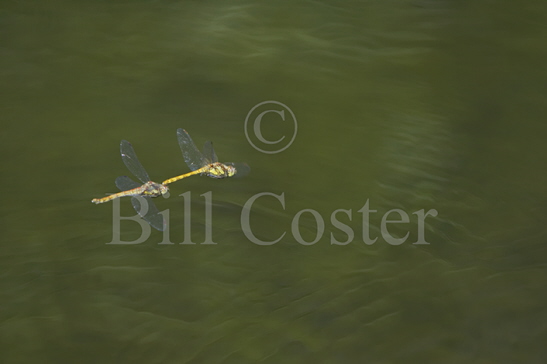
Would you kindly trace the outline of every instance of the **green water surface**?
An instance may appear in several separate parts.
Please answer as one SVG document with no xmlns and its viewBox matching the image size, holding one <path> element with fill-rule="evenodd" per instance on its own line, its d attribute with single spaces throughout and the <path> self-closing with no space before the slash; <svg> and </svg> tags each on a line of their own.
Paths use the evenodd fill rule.
<svg viewBox="0 0 547 364">
<path fill-rule="evenodd" d="M 0 15 L 0 58 L 2 182 L 0 273 L 0 360 L 4 363 L 546 363 L 546 342 L 547 138 L 547 2 L 543 1 L 201 1 L 22 1 L 2 1 Z M 106 244 L 113 240 L 112 204 L 92 205 L 91 199 L 115 191 L 114 178 L 129 173 L 118 155 L 120 139 L 129 139 L 153 180 L 159 181 L 188 171 L 176 141 L 176 128 L 186 128 L 199 146 L 212 139 L 221 161 L 246 161 L 253 169 L 246 178 L 218 180 L 198 176 L 172 184 L 169 199 L 155 199 L 160 210 L 170 209 L 169 245 L 162 234 L 154 229 L 145 243 L 130 245 Z M 255 149 L 245 137 L 245 118 L 254 106 L 268 99 L 282 103 L 293 111 L 299 128 L 291 146 L 272 155 Z M 261 131 L 267 140 L 290 139 L 295 128 L 287 111 L 284 122 L 277 113 L 266 114 Z M 395 208 L 408 214 L 410 222 L 389 225 L 390 236 L 408 239 L 400 245 L 390 244 L 381 234 L 383 215 Z M 260 246 L 247 238 L 240 213 L 253 196 L 266 192 L 283 197 L 284 205 L 271 194 L 257 199 L 250 212 L 250 227 L 255 238 L 277 244 Z M 121 238 L 128 242 L 141 236 L 139 224 L 122 220 Z M 192 246 L 184 233 L 184 193 L 189 192 Z M 418 210 L 436 210 L 421 226 L 426 244 L 419 244 Z M 324 231 L 313 245 L 318 229 L 314 213 L 324 221 Z M 134 214 L 127 198 L 120 202 L 123 215 Z M 212 219 L 206 218 L 206 196 L 212 197 Z M 303 209 L 298 225 L 299 238 L 291 229 L 295 216 Z M 366 225 L 361 210 L 367 202 L 372 213 Z M 334 210 L 335 216 L 345 228 L 330 221 Z M 205 244 L 210 230 L 214 244 Z"/>
</svg>

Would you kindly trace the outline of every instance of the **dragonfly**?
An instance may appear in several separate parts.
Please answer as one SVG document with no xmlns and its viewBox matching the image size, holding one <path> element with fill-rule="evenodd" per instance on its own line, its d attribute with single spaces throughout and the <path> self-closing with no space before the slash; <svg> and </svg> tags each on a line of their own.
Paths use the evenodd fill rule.
<svg viewBox="0 0 547 364">
<path fill-rule="evenodd" d="M 169 188 L 165 185 L 151 181 L 148 174 L 138 159 L 132 145 L 127 140 L 122 140 L 120 144 L 120 151 L 123 162 L 129 170 L 135 176 L 143 183 L 142 185 L 125 176 L 117 177 L 115 181 L 116 186 L 122 191 L 102 198 L 93 199 L 92 202 L 96 204 L 107 202 L 121 197 L 128 196 L 132 197 L 131 201 L 134 208 L 139 215 L 153 227 L 160 231 L 164 231 L 166 224 L 163 217 L 155 205 L 150 198 L 168 194 Z M 144 200 L 147 206 L 141 206 Z"/>
<path fill-rule="evenodd" d="M 186 130 L 179 128 L 177 131 L 178 142 L 182 152 L 185 161 L 191 172 L 168 179 L 162 182 L 162 185 L 167 185 L 188 177 L 199 174 L 218 179 L 236 176 L 241 177 L 247 175 L 251 169 L 246 163 L 219 163 L 211 141 L 205 142 L 203 154 L 199 150 Z"/>
</svg>

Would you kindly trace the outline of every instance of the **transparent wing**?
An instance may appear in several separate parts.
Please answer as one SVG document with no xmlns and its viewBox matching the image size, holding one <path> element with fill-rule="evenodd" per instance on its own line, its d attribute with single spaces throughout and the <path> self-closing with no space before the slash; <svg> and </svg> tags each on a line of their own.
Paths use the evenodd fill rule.
<svg viewBox="0 0 547 364">
<path fill-rule="evenodd" d="M 235 178 L 239 178 L 247 176 L 250 172 L 251 169 L 249 165 L 245 163 L 238 163 L 229 162 L 223 164 L 234 166 L 236 170 L 236 174 L 232 177 Z"/>
<path fill-rule="evenodd" d="M 134 181 L 130 178 L 127 176 L 121 176 L 116 178 L 115 183 L 118 188 L 122 191 L 125 191 L 133 189 L 141 186 L 140 184 Z"/>
<path fill-rule="evenodd" d="M 203 167 L 208 164 L 209 164 L 207 160 L 203 155 L 198 149 L 194 143 L 190 136 L 184 129 L 181 128 L 177 130 L 177 134 L 178 142 L 182 152 L 185 161 L 189 168 L 193 171 Z"/>
<path fill-rule="evenodd" d="M 160 213 L 156 206 L 152 201 L 150 197 L 136 196 L 131 198 L 132 205 L 137 213 L 142 218 L 154 228 L 160 231 L 164 231 L 166 227 L 166 223 L 163 217 Z"/>
<path fill-rule="evenodd" d="M 141 182 L 145 183 L 151 180 L 150 179 L 146 171 L 142 165 L 139 161 L 133 148 L 131 144 L 127 140 L 122 140 L 120 146 L 120 150 L 123 162 L 133 175 L 138 178 Z"/>
<path fill-rule="evenodd" d="M 206 141 L 205 145 L 204 146 L 204 151 L 203 155 L 205 156 L 208 161 L 208 163 L 206 164 L 218 162 L 218 159 L 213 147 L 213 145 L 211 141 Z"/>
</svg>

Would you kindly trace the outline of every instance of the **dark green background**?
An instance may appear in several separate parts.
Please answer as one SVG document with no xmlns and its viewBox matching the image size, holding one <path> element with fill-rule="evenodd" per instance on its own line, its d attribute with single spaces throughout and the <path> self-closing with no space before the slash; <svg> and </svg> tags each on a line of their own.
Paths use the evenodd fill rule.
<svg viewBox="0 0 547 364">
<path fill-rule="evenodd" d="M 108 363 L 546 363 L 546 343 L 547 133 L 547 1 L 266 1 L 5 1 L 1 2 L 0 41 L 2 183 L 0 277 L 0 360 L 5 363 Z M 172 185 L 171 198 L 158 201 L 158 208 L 171 211 L 171 241 L 183 241 L 181 192 L 192 191 L 192 240 L 204 241 L 204 201 L 200 194 L 213 191 L 213 245 L 158 245 L 163 236 L 155 230 L 147 242 L 133 246 L 106 245 L 112 238 L 112 205 L 91 205 L 90 199 L 115 191 L 114 177 L 128 173 L 119 156 L 119 140 L 129 139 L 153 180 L 160 180 L 188 171 L 176 142 L 176 128 L 185 127 L 199 145 L 213 139 L 221 161 L 247 161 L 253 170 L 245 179 L 215 180 L 198 176 Z M 298 134 L 292 146 L 280 154 L 259 153 L 246 141 L 243 125 L 250 108 L 267 99 L 288 104 L 298 119 Z M 382 213 L 397 207 L 410 213 L 422 209 L 436 209 L 439 215 L 426 221 L 426 245 L 411 245 L 416 238 L 415 220 L 392 231 L 400 236 L 411 230 L 408 242 L 394 247 L 379 239 L 373 246 L 362 243 L 359 210 L 368 199 L 373 210 L 371 234 L 378 235 Z M 327 222 L 323 238 L 313 246 L 300 246 L 289 232 L 292 217 L 301 209 L 315 209 Z M 275 246 L 255 246 L 242 233 L 239 218 L 242 205 L 258 192 L 285 193 L 286 210 L 270 197 L 258 200 L 253 209 L 252 231 L 265 240 L 287 233 Z M 356 232 L 354 241 L 346 246 L 330 245 L 331 231 L 341 241 L 347 237 L 330 224 L 330 214 L 336 209 L 352 209 L 353 221 L 338 216 Z M 264 132 L 272 140 L 291 130 L 274 118 L 265 121 Z M 316 231 L 309 214 L 301 219 L 302 236 L 311 241 Z M 123 238 L 139 237 L 137 223 L 123 222 Z M 123 213 L 132 213 L 128 199 L 122 201 Z"/>
</svg>

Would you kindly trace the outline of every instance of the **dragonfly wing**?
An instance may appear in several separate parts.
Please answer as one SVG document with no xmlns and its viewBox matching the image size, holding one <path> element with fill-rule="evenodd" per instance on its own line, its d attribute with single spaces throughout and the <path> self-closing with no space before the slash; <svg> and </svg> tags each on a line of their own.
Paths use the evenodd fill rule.
<svg viewBox="0 0 547 364">
<path fill-rule="evenodd" d="M 230 163 L 225 163 L 223 164 L 234 166 L 236 170 L 236 174 L 232 177 L 236 178 L 239 178 L 247 176 L 250 172 L 251 169 L 249 165 L 245 163 L 238 163 L 228 162 Z"/>
<path fill-rule="evenodd" d="M 177 130 L 177 134 L 178 142 L 182 152 L 185 161 L 189 168 L 193 171 L 203 167 L 208 164 L 206 159 L 196 146 L 188 133 L 183 129 L 181 128 Z"/>
<path fill-rule="evenodd" d="M 159 211 L 156 206 L 152 201 L 150 197 L 138 196 L 134 196 L 131 200 L 133 206 L 138 215 L 151 225 L 154 228 L 160 231 L 164 231 L 166 227 L 166 223 L 163 216 Z"/>
<path fill-rule="evenodd" d="M 133 148 L 131 144 L 127 140 L 122 140 L 120 146 L 120 150 L 123 162 L 130 171 L 134 175 L 143 183 L 150 181 L 150 179 L 146 171 L 142 165 L 139 161 Z"/>
<path fill-rule="evenodd" d="M 121 176 L 116 178 L 115 183 L 118 188 L 122 191 L 125 191 L 140 187 L 141 185 L 133 180 L 127 176 Z"/>
<path fill-rule="evenodd" d="M 204 155 L 208 160 L 208 164 L 210 163 L 214 163 L 218 162 L 218 159 L 213 147 L 213 145 L 211 141 L 206 141 L 206 142 L 204 146 Z"/>
</svg>

